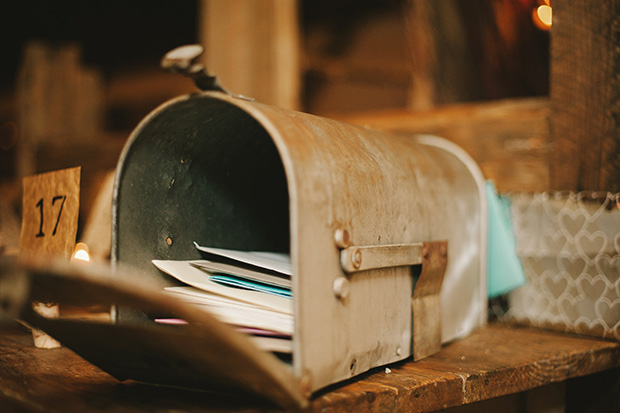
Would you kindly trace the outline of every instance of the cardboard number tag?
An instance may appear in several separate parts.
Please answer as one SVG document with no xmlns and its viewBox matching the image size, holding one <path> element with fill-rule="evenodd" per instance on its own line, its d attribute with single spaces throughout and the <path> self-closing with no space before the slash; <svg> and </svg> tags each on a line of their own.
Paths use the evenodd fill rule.
<svg viewBox="0 0 620 413">
<path fill-rule="evenodd" d="M 77 232 L 79 211 L 80 167 L 45 173 L 24 178 L 23 183 L 22 228 L 20 242 L 20 247 L 23 252 L 38 255 L 45 255 L 69 259 L 75 246 Z"/>
<path fill-rule="evenodd" d="M 22 226 L 20 241 L 21 252 L 27 255 L 50 256 L 69 260 L 72 254 L 76 241 L 79 211 L 80 167 L 45 173 L 24 178 L 23 183 Z M 56 340 L 39 330 L 33 329 L 34 345 L 39 348 L 55 348 L 61 346 Z M 59 317 L 59 308 L 57 304 L 49 303 L 33 303 L 33 308 L 42 315 L 46 317 Z"/>
</svg>

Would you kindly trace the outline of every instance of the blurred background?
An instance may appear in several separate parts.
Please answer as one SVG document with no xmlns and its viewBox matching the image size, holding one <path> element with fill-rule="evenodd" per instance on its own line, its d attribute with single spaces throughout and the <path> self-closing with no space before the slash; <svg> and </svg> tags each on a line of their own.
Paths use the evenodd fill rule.
<svg viewBox="0 0 620 413">
<path fill-rule="evenodd" d="M 1 6 L 0 42 L 3 55 L 0 71 L 0 246 L 16 247 L 21 198 L 21 178 L 35 173 L 82 165 L 81 230 L 96 207 L 98 197 L 109 178 L 129 133 L 146 114 L 167 99 L 196 90 L 190 80 L 160 70 L 159 61 L 167 51 L 180 45 L 199 42 L 207 48 L 203 59 L 210 73 L 218 75 L 225 87 L 234 92 L 256 98 L 257 101 L 325 116 L 365 123 L 371 118 L 378 126 L 393 113 L 426 114 L 454 104 L 532 98 L 528 107 L 539 108 L 549 94 L 549 31 L 552 16 L 547 0 L 234 0 L 207 0 L 39 1 L 7 2 Z M 543 186 L 534 175 L 520 189 L 537 189 L 533 183 Z M 483 163 L 483 172 L 493 175 L 493 167 Z M 439 121 L 423 130 L 437 132 Z M 524 144 L 536 146 L 536 137 Z"/>
</svg>

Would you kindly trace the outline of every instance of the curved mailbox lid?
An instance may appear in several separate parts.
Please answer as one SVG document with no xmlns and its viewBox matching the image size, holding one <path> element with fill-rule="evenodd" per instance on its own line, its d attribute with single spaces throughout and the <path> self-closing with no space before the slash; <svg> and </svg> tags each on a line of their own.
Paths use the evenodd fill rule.
<svg viewBox="0 0 620 413">
<path fill-rule="evenodd" d="M 123 164 L 131 150 L 132 143 L 149 124 L 184 102 L 194 102 L 198 111 L 203 103 L 215 101 L 238 108 L 258 122 L 273 141 L 283 165 L 288 190 L 290 241 L 290 250 L 294 272 L 293 286 L 295 323 L 293 368 L 296 374 L 303 379 L 306 389 L 312 391 L 380 365 L 411 356 L 411 302 L 413 279 L 411 267 L 386 268 L 362 272 L 349 278 L 349 294 L 345 300 L 334 294 L 334 281 L 344 276 L 339 259 L 339 250 L 334 240 L 334 231 L 345 228 L 356 246 L 424 242 L 444 239 L 448 241 L 449 261 L 441 297 L 443 309 L 442 320 L 443 341 L 464 335 L 483 322 L 485 313 L 484 203 L 479 172 L 471 160 L 439 138 L 418 139 L 408 136 L 394 136 L 323 118 L 236 99 L 220 93 L 208 92 L 177 99 L 163 105 L 147 117 L 133 134 L 119 165 L 118 177 L 123 175 Z M 118 255 L 118 238 L 113 239 L 113 252 Z M 115 205 L 114 224 L 118 223 L 118 211 Z"/>
</svg>

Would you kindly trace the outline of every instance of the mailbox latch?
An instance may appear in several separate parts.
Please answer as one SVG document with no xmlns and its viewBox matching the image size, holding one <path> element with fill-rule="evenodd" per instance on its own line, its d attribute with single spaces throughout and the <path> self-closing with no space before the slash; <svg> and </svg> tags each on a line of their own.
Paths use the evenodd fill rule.
<svg viewBox="0 0 620 413">
<path fill-rule="evenodd" d="M 421 271 L 414 288 L 412 295 L 413 327 L 412 335 L 414 360 L 418 360 L 435 353 L 441 349 L 441 316 L 440 293 L 447 264 L 447 240 L 405 244 L 399 244 L 360 246 L 352 246 L 348 230 L 339 229 L 333 234 L 336 244 L 340 250 L 340 261 L 343 271 L 349 276 L 361 271 L 402 266 L 421 265 Z M 340 298 L 348 296 L 348 283 L 344 277 L 340 277 L 334 283 L 334 293 Z"/>
</svg>

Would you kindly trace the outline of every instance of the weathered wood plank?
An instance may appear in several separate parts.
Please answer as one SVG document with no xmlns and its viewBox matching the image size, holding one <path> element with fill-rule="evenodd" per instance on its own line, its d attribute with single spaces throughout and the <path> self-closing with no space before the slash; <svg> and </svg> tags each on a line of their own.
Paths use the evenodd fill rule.
<svg viewBox="0 0 620 413">
<path fill-rule="evenodd" d="M 466 339 L 454 343 L 435 356 L 417 363 L 418 367 L 431 369 L 443 373 L 449 372 L 464 377 L 464 402 L 468 403 L 522 391 L 543 385 L 589 374 L 620 365 L 620 344 L 573 336 L 555 334 L 533 329 L 504 327 L 499 325 L 491 325 Z"/>
<path fill-rule="evenodd" d="M 17 145 L 17 176 L 22 177 L 34 174 L 40 168 L 35 155 L 40 145 L 49 143 L 76 144 L 95 144 L 100 135 L 103 123 L 103 80 L 101 74 L 95 70 L 83 66 L 80 61 L 81 50 L 77 45 L 70 45 L 57 48 L 45 43 L 34 42 L 27 45 L 19 72 L 16 90 L 17 117 L 20 128 L 20 139 Z"/>
<path fill-rule="evenodd" d="M 595 4 L 576 0 L 566 0 L 553 3 L 553 27 L 551 41 L 551 98 L 553 150 L 551 160 L 550 190 L 603 190 L 615 192 L 620 190 L 620 69 L 620 0 L 604 0 Z"/>
<path fill-rule="evenodd" d="M 318 398 L 312 408 L 329 407 L 334 393 L 347 400 L 350 406 L 357 406 L 358 400 L 366 406 L 371 396 L 375 407 L 396 400 L 396 409 L 404 411 L 425 411 L 461 405 L 524 391 L 544 385 L 563 381 L 570 378 L 586 375 L 620 365 L 620 344 L 616 343 L 544 332 L 540 330 L 491 325 L 466 338 L 448 345 L 439 353 L 415 363 L 410 362 L 392 367 L 389 375 L 380 371 L 355 383 Z M 362 384 L 369 386 L 358 390 Z"/>
<path fill-rule="evenodd" d="M 489 325 L 466 338 L 447 345 L 438 353 L 418 362 L 406 361 L 390 366 L 390 373 L 380 368 L 351 381 L 332 386 L 314 396 L 308 412 L 389 411 L 420 412 L 452 407 L 506 395 L 603 371 L 617 372 L 620 365 L 620 343 L 503 325 Z M 24 330 L 4 329 L 0 337 L 0 399 L 4 406 L 17 406 L 24 411 L 65 411 L 69 408 L 84 411 L 112 411 L 119 412 L 184 410 L 189 411 L 256 411 L 274 408 L 264 402 L 231 395 L 139 384 L 134 382 L 120 383 L 67 349 L 43 350 L 33 348 L 30 338 Z"/>
<path fill-rule="evenodd" d="M 261 400 L 255 400 L 248 396 L 241 398 L 235 395 L 140 384 L 132 381 L 120 383 L 109 375 L 81 358 L 66 348 L 47 350 L 33 348 L 31 336 L 26 331 L 14 329 L 9 331 L 5 329 L 0 336 L 0 402 L 2 407 L 13 404 L 20 407 L 13 411 L 62 412 L 70 411 L 93 412 L 99 411 L 130 412 L 155 411 L 164 412 L 173 410 L 192 411 L 255 411 L 274 407 Z M 10 400 L 5 406 L 3 398 Z"/>
<path fill-rule="evenodd" d="M 438 374 L 437 372 L 416 368 L 414 363 L 408 362 L 390 366 L 389 374 L 382 368 L 376 369 L 371 373 L 349 383 L 343 386 L 342 384 L 333 386 L 327 391 L 319 393 L 311 405 L 311 411 L 323 411 L 346 412 L 352 409 L 360 411 L 397 411 L 420 412 L 461 405 L 463 401 L 462 391 L 463 383 L 460 376 L 452 374 Z"/>
<path fill-rule="evenodd" d="M 218 76 L 224 86 L 232 92 L 255 98 L 258 102 L 291 109 L 299 109 L 300 81 L 300 47 L 297 2 L 284 0 L 238 0 L 233 2 L 225 0 L 202 0 L 200 10 L 200 39 L 206 50 L 205 64 L 209 72 Z"/>
</svg>

